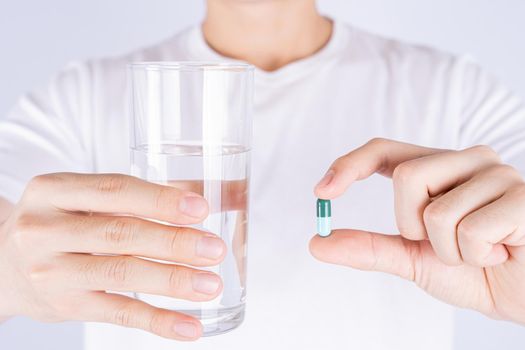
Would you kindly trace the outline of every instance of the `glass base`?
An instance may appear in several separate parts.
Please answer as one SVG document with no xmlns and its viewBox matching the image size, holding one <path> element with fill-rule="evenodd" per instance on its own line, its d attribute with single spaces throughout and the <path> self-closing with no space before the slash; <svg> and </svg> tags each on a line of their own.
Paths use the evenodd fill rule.
<svg viewBox="0 0 525 350">
<path fill-rule="evenodd" d="M 193 316 L 201 321 L 203 328 L 203 337 L 212 336 L 226 333 L 238 327 L 244 321 L 245 305 L 243 304 L 230 308 L 224 308 L 213 310 L 184 310 L 180 312 Z"/>
</svg>

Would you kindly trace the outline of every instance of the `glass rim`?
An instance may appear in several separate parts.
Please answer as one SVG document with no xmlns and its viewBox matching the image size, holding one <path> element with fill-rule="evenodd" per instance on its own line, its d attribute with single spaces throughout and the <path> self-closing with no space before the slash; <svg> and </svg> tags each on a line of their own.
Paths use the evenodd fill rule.
<svg viewBox="0 0 525 350">
<path fill-rule="evenodd" d="M 128 68 L 132 70 L 165 70 L 188 71 L 254 71 L 254 66 L 250 64 L 241 62 L 213 61 L 138 61 L 136 62 L 132 62 L 128 64 Z"/>
</svg>

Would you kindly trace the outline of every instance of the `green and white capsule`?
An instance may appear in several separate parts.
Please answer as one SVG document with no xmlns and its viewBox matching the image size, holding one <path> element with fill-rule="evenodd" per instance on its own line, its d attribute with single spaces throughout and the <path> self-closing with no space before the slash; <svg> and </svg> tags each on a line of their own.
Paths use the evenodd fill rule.
<svg viewBox="0 0 525 350">
<path fill-rule="evenodd" d="M 317 199 L 317 231 L 320 236 L 325 237 L 329 236 L 331 233 L 331 201 L 329 200 Z"/>
</svg>

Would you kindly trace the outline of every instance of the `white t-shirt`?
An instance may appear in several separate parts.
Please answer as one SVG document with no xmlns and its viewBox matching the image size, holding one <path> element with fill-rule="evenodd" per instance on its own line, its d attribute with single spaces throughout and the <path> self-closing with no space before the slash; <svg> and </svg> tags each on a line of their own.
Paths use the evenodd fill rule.
<svg viewBox="0 0 525 350">
<path fill-rule="evenodd" d="M 509 162 L 525 171 L 525 110 L 514 95 L 469 60 L 455 57 L 433 50 L 379 37 L 336 22 L 331 42 L 317 54 L 273 72 L 256 71 L 256 84 L 249 245 L 247 314 L 243 325 L 230 333 L 190 343 L 181 343 L 160 338 L 141 331 L 100 324 L 86 324 L 85 350 L 186 349 L 208 350 L 225 349 L 368 349 L 438 350 L 452 349 L 453 309 L 431 298 L 410 283 L 395 277 L 319 263 L 308 254 L 307 244 L 315 229 L 315 199 L 311 189 L 334 159 L 374 137 L 385 137 L 427 146 L 457 149 L 476 144 L 490 144 Z M 57 75 L 46 90 L 22 97 L 7 118 L 0 123 L 0 195 L 14 202 L 19 198 L 27 181 L 37 174 L 61 171 L 86 172 L 129 172 L 128 124 L 126 94 L 126 62 L 142 60 L 224 60 L 206 45 L 199 26 L 187 30 L 162 43 L 126 56 L 73 64 Z M 354 185 L 346 195 L 333 203 L 333 226 L 359 228 L 396 234 L 390 181 L 375 175 L 369 180 Z"/>
</svg>

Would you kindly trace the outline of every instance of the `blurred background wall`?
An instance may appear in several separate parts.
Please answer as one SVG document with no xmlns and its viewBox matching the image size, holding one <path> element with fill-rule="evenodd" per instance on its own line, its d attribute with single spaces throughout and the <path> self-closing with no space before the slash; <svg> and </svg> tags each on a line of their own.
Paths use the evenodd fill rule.
<svg viewBox="0 0 525 350">
<path fill-rule="evenodd" d="M 156 42 L 201 19 L 203 15 L 204 0 L 45 0 L 0 0 L 0 119 L 5 114 L 21 93 L 45 84 L 51 74 L 72 60 L 124 53 L 128 50 Z M 320 0 L 318 4 L 324 13 L 344 20 L 365 29 L 412 42 L 426 44 L 459 54 L 471 54 L 485 67 L 525 98 L 525 20 L 525 0 Z M 17 318 L 0 325 L 0 350 L 64 350 L 81 349 L 82 326 L 78 323 L 44 325 L 22 318 Z M 487 350 L 492 349 L 525 350 L 525 328 L 503 322 L 491 321 L 473 312 L 458 310 L 455 343 L 457 349 Z"/>
</svg>

